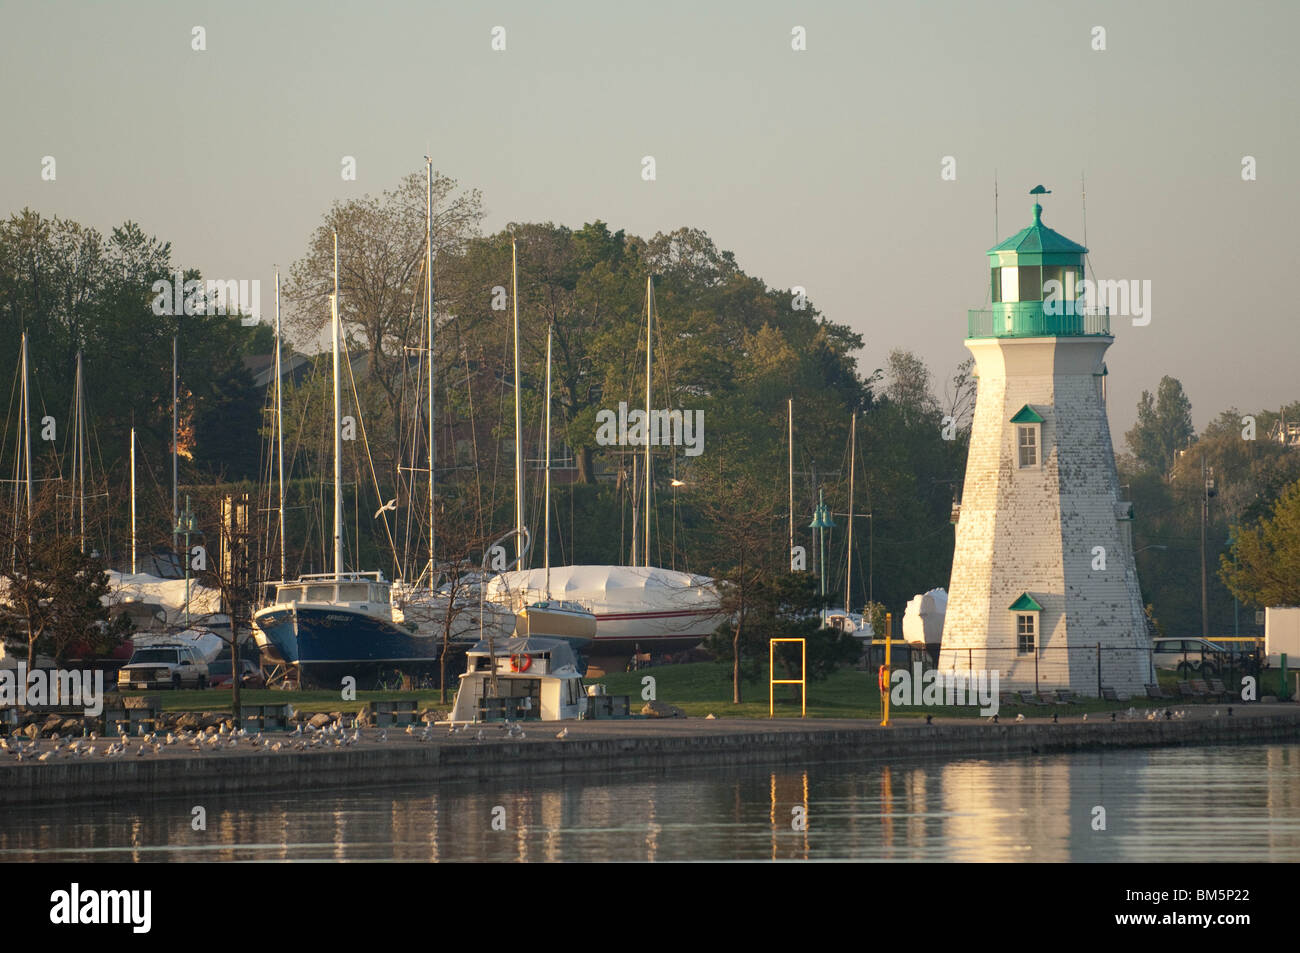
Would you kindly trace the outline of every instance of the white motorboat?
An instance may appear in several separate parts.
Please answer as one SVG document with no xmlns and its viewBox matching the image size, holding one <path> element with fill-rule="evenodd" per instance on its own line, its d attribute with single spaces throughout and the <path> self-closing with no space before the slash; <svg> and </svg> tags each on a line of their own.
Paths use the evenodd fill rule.
<svg viewBox="0 0 1300 953">
<path fill-rule="evenodd" d="M 463 674 L 449 721 L 454 724 L 478 723 L 492 721 L 556 721 L 580 719 L 586 715 L 588 702 L 572 648 L 563 640 L 540 638 L 511 638 L 498 641 L 482 641 L 468 651 L 467 671 Z"/>
</svg>

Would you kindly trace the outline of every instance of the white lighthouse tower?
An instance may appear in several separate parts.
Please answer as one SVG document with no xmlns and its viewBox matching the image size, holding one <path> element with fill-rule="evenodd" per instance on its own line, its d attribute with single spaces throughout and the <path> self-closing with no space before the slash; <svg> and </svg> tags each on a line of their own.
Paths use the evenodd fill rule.
<svg viewBox="0 0 1300 953">
<path fill-rule="evenodd" d="M 1042 690 L 1064 688 L 1095 697 L 1101 686 L 1140 693 L 1150 670 L 1150 646 L 1132 550 L 1132 505 L 1121 500 L 1105 405 L 1105 353 L 1112 341 L 1107 313 L 1089 310 L 1080 296 L 1086 249 L 1042 224 L 1042 207 L 1034 204 L 1032 224 L 990 250 L 992 309 L 969 312 L 966 346 L 975 357 L 978 386 L 940 657 L 940 669 L 998 670 L 1003 688 Z"/>
</svg>

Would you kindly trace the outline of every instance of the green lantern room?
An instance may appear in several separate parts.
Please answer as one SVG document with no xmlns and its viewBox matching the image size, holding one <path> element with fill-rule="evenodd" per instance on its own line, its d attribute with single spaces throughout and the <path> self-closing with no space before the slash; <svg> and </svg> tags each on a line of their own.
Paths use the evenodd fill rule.
<svg viewBox="0 0 1300 953">
<path fill-rule="evenodd" d="M 968 338 L 1109 335 L 1109 316 L 1088 311 L 1084 295 L 1084 258 L 1088 249 L 1042 224 L 1042 205 L 1034 202 L 1031 224 L 989 250 L 991 308 L 968 312 Z M 1038 185 L 1030 194 L 1046 194 L 1047 190 Z"/>
</svg>

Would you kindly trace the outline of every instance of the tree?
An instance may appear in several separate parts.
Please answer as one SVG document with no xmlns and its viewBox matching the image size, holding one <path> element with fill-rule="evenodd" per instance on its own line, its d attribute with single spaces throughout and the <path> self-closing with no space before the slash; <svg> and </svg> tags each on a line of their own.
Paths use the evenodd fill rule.
<svg viewBox="0 0 1300 953">
<path fill-rule="evenodd" d="M 718 580 L 722 611 L 730 617 L 720 628 L 712 643 L 715 653 L 732 660 L 733 705 L 742 703 L 742 656 L 753 652 L 759 637 L 759 622 L 770 609 L 767 591 L 771 584 L 770 562 L 778 520 L 777 503 L 772 484 L 762 483 L 750 474 L 734 471 L 725 474 L 720 466 L 716 474 L 708 473 L 698 486 L 701 513 L 712 532 L 702 539 L 710 566 L 709 575 Z"/>
<path fill-rule="evenodd" d="M 400 419 L 401 371 L 408 361 L 407 348 L 419 345 L 421 330 L 427 323 L 425 261 L 426 239 L 426 174 L 414 171 L 379 197 L 369 195 L 333 205 L 311 236 L 307 253 L 291 267 L 291 278 L 284 296 L 290 301 L 291 315 L 286 323 L 299 346 L 314 350 L 330 320 L 329 297 L 333 292 L 334 236 L 337 232 L 340 298 L 339 313 L 344 335 L 368 356 L 368 373 L 381 385 L 392 418 Z M 456 181 L 436 172 L 432 181 L 435 308 L 442 310 L 437 320 L 444 323 L 450 316 L 443 308 L 445 259 L 455 258 L 476 233 L 484 213 L 478 190 L 461 191 Z"/>
<path fill-rule="evenodd" d="M 887 358 L 885 397 L 901 409 L 906 422 L 913 425 L 928 423 L 939 414 L 939 405 L 933 394 L 930 372 L 923 360 L 911 352 L 903 349 L 892 349 Z"/>
<path fill-rule="evenodd" d="M 1172 467 L 1177 451 L 1186 447 L 1194 440 L 1195 432 L 1191 416 L 1191 405 L 1178 380 L 1165 375 L 1159 383 L 1156 396 L 1144 390 L 1139 401 L 1137 421 L 1125 438 L 1139 466 L 1160 474 L 1167 474 Z"/>
<path fill-rule="evenodd" d="M 33 499 L 32 516 L 29 524 L 25 500 L 16 510 L 0 510 L 0 582 L 3 586 L 7 634 L 21 634 L 27 644 L 27 666 L 32 668 L 38 651 L 52 655 L 58 665 L 64 662 L 73 648 L 93 654 L 110 651 L 130 633 L 130 621 L 124 615 L 112 620 L 106 599 L 110 592 L 107 569 L 101 556 L 82 551 L 75 537 L 48 533 L 48 527 L 53 525 L 57 498 L 51 482 L 48 489 Z"/>
<path fill-rule="evenodd" d="M 1234 541 L 1231 551 L 1220 556 L 1220 576 L 1235 596 L 1247 605 L 1258 607 L 1300 605 L 1300 480 L 1285 490 L 1272 507 L 1271 515 L 1248 527 L 1234 527 Z"/>
</svg>

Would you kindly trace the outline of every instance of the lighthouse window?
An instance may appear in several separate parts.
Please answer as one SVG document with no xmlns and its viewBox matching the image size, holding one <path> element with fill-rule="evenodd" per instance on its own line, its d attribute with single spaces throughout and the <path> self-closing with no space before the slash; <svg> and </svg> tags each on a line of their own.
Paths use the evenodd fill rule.
<svg viewBox="0 0 1300 953">
<path fill-rule="evenodd" d="M 1038 449 L 1038 425 L 1021 425 L 1017 427 L 1018 440 L 1019 468 L 1026 468 L 1037 467 L 1039 458 Z"/>
<path fill-rule="evenodd" d="M 998 300 L 1004 302 L 1015 302 L 1020 300 L 1019 293 L 1019 275 L 1017 266 L 1009 266 L 1001 268 L 1000 289 L 1001 293 Z"/>
<path fill-rule="evenodd" d="M 1001 272 L 1001 268 L 993 268 L 991 271 L 991 287 L 992 301 L 997 303 L 1002 301 Z"/>
<path fill-rule="evenodd" d="M 1034 614 L 1018 614 L 1017 619 L 1017 654 L 1022 655 L 1033 655 L 1035 650 L 1036 618 Z"/>
<path fill-rule="evenodd" d="M 1042 266 L 1027 266 L 1021 265 L 1019 269 L 1019 301 L 1037 301 L 1043 299 L 1042 284 Z"/>
</svg>

